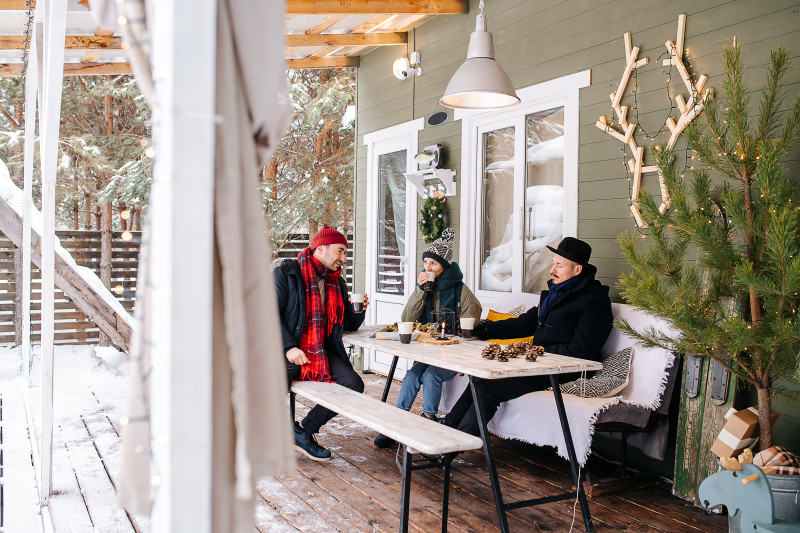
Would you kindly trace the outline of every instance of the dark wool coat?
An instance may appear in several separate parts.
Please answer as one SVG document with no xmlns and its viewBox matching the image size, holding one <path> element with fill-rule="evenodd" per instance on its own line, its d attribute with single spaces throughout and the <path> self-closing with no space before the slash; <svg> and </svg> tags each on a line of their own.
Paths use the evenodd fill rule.
<svg viewBox="0 0 800 533">
<path fill-rule="evenodd" d="M 587 265 L 581 274 L 581 278 L 573 288 L 558 300 L 550 305 L 544 318 L 538 316 L 538 306 L 532 308 L 518 317 L 494 322 L 486 322 L 487 330 L 481 337 L 490 339 L 519 338 L 534 335 L 533 343 L 544 347 L 545 351 L 585 359 L 598 361 L 602 358 L 600 351 L 611 331 L 613 319 L 608 288 L 595 279 L 596 269 L 593 265 Z M 540 301 L 550 292 L 546 290 L 541 292 Z"/>
<path fill-rule="evenodd" d="M 299 347 L 305 326 L 306 318 L 306 300 L 305 285 L 298 261 L 294 259 L 283 259 L 273 263 L 273 274 L 275 279 L 282 338 L 284 353 L 294 347 Z M 325 349 L 328 356 L 337 355 L 347 361 L 348 357 L 342 341 L 342 331 L 356 331 L 364 321 L 365 313 L 355 313 L 351 304 L 344 277 L 340 276 L 338 280 L 344 303 L 344 317 L 342 326 L 334 326 L 332 333 L 325 341 Z"/>
</svg>

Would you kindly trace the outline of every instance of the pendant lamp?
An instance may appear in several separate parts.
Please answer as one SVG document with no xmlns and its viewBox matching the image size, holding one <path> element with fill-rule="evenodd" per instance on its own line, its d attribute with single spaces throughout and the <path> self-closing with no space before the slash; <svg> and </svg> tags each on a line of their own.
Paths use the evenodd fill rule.
<svg viewBox="0 0 800 533">
<path fill-rule="evenodd" d="M 495 59 L 493 40 L 492 35 L 486 30 L 486 19 L 483 12 L 484 2 L 481 0 L 479 13 L 476 20 L 476 30 L 471 33 L 466 62 L 453 75 L 440 102 L 443 106 L 461 109 L 484 109 L 508 107 L 520 102 L 509 77 Z"/>
</svg>

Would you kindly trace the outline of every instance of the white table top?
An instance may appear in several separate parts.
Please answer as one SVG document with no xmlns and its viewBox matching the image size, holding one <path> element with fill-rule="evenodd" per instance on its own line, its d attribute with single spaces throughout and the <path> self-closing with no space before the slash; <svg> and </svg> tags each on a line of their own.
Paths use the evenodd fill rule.
<svg viewBox="0 0 800 533">
<path fill-rule="evenodd" d="M 545 375 L 602 370 L 602 364 L 598 362 L 549 353 L 539 356 L 536 361 L 530 362 L 522 358 L 515 358 L 505 362 L 483 358 L 480 353 L 489 343 L 474 339 L 459 339 L 459 344 L 440 345 L 421 343 L 416 341 L 406 344 L 391 340 L 378 340 L 372 337 L 374 332 L 384 329 L 385 325 L 363 326 L 356 332 L 345 334 L 342 340 L 346 343 L 405 358 L 481 378 L 492 379 L 540 375 Z"/>
</svg>

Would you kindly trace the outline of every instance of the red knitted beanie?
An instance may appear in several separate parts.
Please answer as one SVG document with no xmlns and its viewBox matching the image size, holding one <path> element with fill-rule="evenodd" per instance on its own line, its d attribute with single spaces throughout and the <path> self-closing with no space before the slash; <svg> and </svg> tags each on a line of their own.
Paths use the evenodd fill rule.
<svg viewBox="0 0 800 533">
<path fill-rule="evenodd" d="M 323 245 L 337 244 L 341 244 L 347 247 L 348 245 L 346 238 L 342 233 L 328 226 L 324 226 L 322 230 L 319 231 L 313 239 L 310 247 L 313 249 Z"/>
</svg>

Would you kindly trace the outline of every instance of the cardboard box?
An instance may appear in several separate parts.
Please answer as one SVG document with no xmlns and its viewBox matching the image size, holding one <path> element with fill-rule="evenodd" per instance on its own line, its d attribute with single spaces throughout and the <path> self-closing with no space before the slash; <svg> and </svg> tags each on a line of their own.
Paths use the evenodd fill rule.
<svg viewBox="0 0 800 533">
<path fill-rule="evenodd" d="M 759 431 L 758 408 L 753 407 L 736 412 L 730 413 L 727 422 L 712 446 L 711 450 L 717 457 L 737 457 L 745 448 L 751 448 L 758 442 Z M 772 410 L 770 418 L 770 425 L 774 424 L 778 414 Z"/>
</svg>

